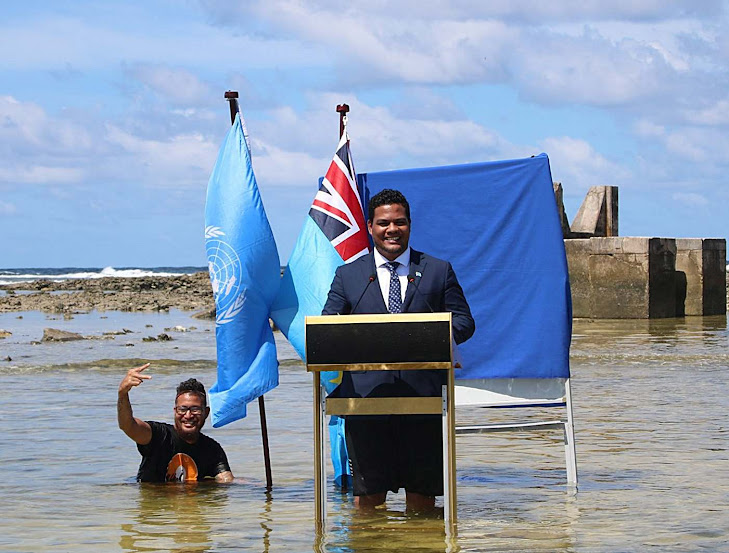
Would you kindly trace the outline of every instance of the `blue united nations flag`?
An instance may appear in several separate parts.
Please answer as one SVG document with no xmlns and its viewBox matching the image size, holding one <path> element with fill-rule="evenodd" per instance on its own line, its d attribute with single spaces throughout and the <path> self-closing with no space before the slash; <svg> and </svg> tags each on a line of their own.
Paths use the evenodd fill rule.
<svg viewBox="0 0 729 553">
<path fill-rule="evenodd" d="M 269 323 L 269 309 L 278 292 L 280 281 L 280 265 L 276 245 L 261 200 L 239 116 L 237 117 L 222 145 L 208 185 L 205 218 L 205 235 L 208 264 L 216 307 L 217 380 L 210 390 L 213 427 L 219 427 L 246 416 L 246 405 L 278 385 L 278 365 L 274 339 Z"/>
</svg>

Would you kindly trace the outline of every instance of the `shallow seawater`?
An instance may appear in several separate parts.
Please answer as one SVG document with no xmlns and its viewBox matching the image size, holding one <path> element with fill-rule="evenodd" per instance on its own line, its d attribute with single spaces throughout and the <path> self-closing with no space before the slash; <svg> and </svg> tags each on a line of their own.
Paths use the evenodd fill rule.
<svg viewBox="0 0 729 553">
<path fill-rule="evenodd" d="M 572 383 L 580 484 L 577 494 L 567 489 L 561 435 L 555 432 L 458 437 L 458 538 L 447 540 L 441 515 L 407 514 L 402 494 L 390 498 L 387 507 L 366 515 L 353 511 L 351 497 L 329 486 L 329 519 L 325 534 L 314 533 L 313 502 L 311 379 L 289 346 L 277 335 L 281 361 L 280 386 L 265 397 L 275 488 L 266 493 L 257 403 L 250 404 L 248 418 L 219 429 L 205 429 L 226 448 L 237 481 L 231 485 L 140 485 L 133 481 L 140 458 L 132 442 L 117 428 L 115 403 L 118 383 L 130 364 L 150 360 L 152 379 L 131 392 L 135 415 L 146 419 L 171 420 L 175 385 L 193 375 L 209 386 L 215 381 L 214 324 L 190 319 L 187 313 L 138 314 L 109 312 L 54 319 L 40 313 L 0 314 L 0 327 L 14 333 L 0 342 L 0 404 L 4 425 L 0 449 L 2 516 L 0 520 L 0 550 L 11 552 L 186 551 L 355 552 L 378 551 L 729 551 L 729 336 L 725 317 L 648 321 L 575 321 L 572 351 Z M 111 339 L 35 345 L 45 326 L 92 335 L 126 328 L 132 332 Z M 484 415 L 495 421 L 544 415 L 495 409 Z M 187 332 L 168 331 L 171 342 L 142 342 L 177 325 L 197 328 Z"/>
</svg>

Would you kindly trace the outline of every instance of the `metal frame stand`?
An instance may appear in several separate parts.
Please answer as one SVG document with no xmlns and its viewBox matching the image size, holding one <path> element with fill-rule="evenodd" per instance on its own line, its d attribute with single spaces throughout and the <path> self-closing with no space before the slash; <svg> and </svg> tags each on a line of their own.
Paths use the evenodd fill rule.
<svg viewBox="0 0 729 553">
<path fill-rule="evenodd" d="M 507 399 L 504 395 L 503 385 L 499 387 L 497 399 L 489 399 L 487 395 L 483 401 L 476 401 L 471 397 L 465 402 L 457 402 L 462 407 L 507 407 L 518 408 L 541 407 L 565 407 L 567 417 L 554 420 L 503 423 L 497 424 L 481 424 L 465 426 L 459 426 L 455 428 L 456 435 L 483 434 L 494 432 L 559 429 L 563 431 L 567 485 L 576 491 L 578 482 L 575 439 L 570 379 L 566 378 L 561 389 L 559 397 L 546 397 L 542 396 L 527 398 L 525 394 L 520 396 L 515 390 L 513 396 Z M 468 390 L 461 387 L 458 391 L 458 396 L 465 391 L 470 394 L 489 393 L 489 391 L 472 388 Z"/>
<path fill-rule="evenodd" d="M 382 400 L 390 400 L 394 403 L 407 399 L 426 400 L 421 402 L 412 402 L 415 406 L 407 409 L 407 413 L 402 413 L 402 409 L 396 409 L 394 413 L 390 413 L 386 406 L 390 401 L 377 403 L 385 407 L 365 408 L 368 414 L 438 414 L 442 416 L 443 440 L 444 520 L 447 535 L 452 536 L 456 534 L 457 514 L 457 497 L 456 474 L 455 413 L 453 387 L 453 371 L 449 370 L 448 385 L 442 386 L 442 396 L 431 398 L 372 398 Z M 361 413 L 355 406 L 354 413 L 351 408 L 339 409 L 335 406 L 328 406 L 325 389 L 322 385 L 319 372 L 315 372 L 313 380 L 314 404 L 314 446 L 315 526 L 317 531 L 324 531 L 327 521 L 327 480 L 325 458 L 326 460 L 326 415 L 341 415 Z M 367 398 L 358 398 L 358 402 L 367 402 Z"/>
</svg>

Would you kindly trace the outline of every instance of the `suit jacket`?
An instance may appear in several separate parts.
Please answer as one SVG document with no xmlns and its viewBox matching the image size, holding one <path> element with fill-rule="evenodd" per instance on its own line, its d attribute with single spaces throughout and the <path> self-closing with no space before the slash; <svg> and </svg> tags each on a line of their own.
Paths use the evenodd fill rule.
<svg viewBox="0 0 729 553">
<path fill-rule="evenodd" d="M 453 335 L 457 344 L 471 337 L 475 329 L 475 323 L 471 315 L 470 309 L 450 263 L 415 250 L 411 248 L 409 274 L 416 275 L 414 281 L 408 283 L 402 309 L 402 313 L 452 312 Z M 446 381 L 445 371 L 426 370 L 404 371 L 362 371 L 344 372 L 341 385 L 331 394 L 336 397 L 441 396 L 441 387 Z M 377 276 L 373 253 L 337 268 L 322 315 L 349 314 L 375 314 L 388 313 L 378 282 L 369 282 L 370 275 Z"/>
</svg>

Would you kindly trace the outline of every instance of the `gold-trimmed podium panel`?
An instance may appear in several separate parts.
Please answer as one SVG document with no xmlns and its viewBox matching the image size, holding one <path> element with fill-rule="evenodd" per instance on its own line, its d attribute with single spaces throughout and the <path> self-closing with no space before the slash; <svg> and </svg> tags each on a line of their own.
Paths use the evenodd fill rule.
<svg viewBox="0 0 729 553">
<path fill-rule="evenodd" d="M 453 366 L 451 362 L 422 362 L 418 363 L 376 363 L 344 364 L 307 364 L 307 371 L 311 372 L 332 371 L 377 371 L 400 370 L 421 370 L 425 369 L 430 370 L 445 369 L 449 369 Z"/>
<path fill-rule="evenodd" d="M 305 325 L 333 324 L 340 325 L 344 323 L 349 324 L 376 323 L 409 322 L 450 322 L 452 315 L 448 312 L 438 312 L 434 313 L 403 313 L 381 314 L 328 315 L 305 316 Z"/>
<path fill-rule="evenodd" d="M 451 313 L 403 313 L 397 314 L 306 316 L 306 357 L 308 370 L 407 370 L 452 368 L 452 346 Z"/>
<path fill-rule="evenodd" d="M 425 414 L 441 415 L 443 408 L 443 397 L 385 397 L 383 398 L 327 398 L 325 410 L 326 415 L 352 415 Z"/>
</svg>

